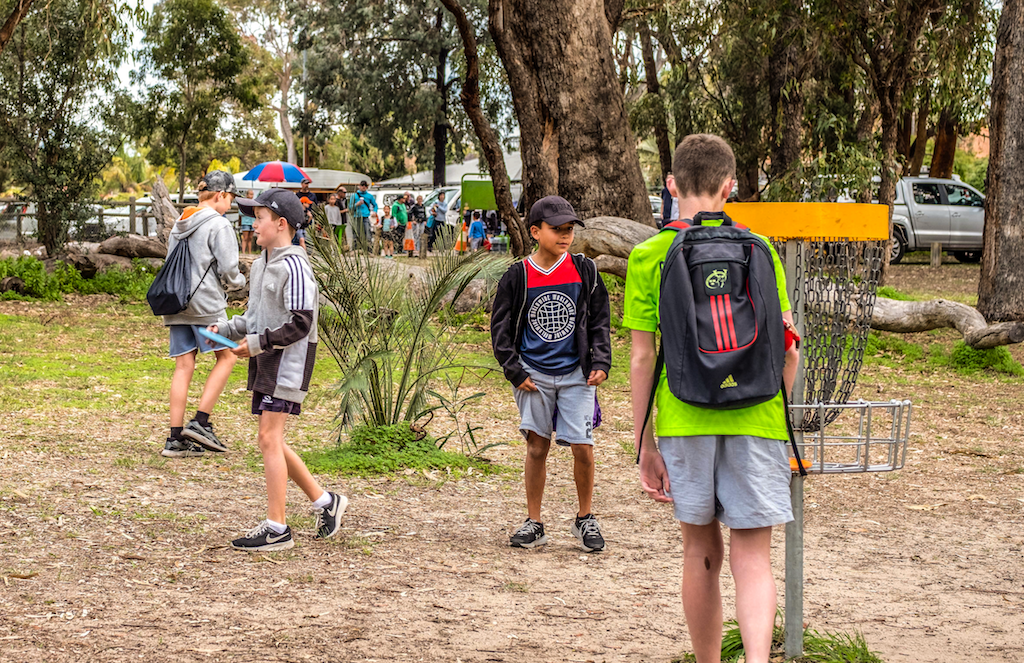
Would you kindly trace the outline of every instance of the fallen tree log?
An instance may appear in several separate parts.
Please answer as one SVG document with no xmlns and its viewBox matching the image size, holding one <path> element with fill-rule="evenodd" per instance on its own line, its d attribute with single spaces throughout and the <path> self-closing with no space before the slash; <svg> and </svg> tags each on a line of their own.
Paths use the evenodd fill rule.
<svg viewBox="0 0 1024 663">
<path fill-rule="evenodd" d="M 604 255 L 627 259 L 634 246 L 657 234 L 657 229 L 628 219 L 613 217 L 595 217 L 584 221 L 586 227 L 577 229 L 570 250 L 575 253 L 581 252 L 592 258 Z"/>
<path fill-rule="evenodd" d="M 113 236 L 103 241 L 98 248 L 98 253 L 134 258 L 154 258 L 165 259 L 167 252 L 166 244 L 154 239 L 132 234 L 121 236 Z"/>
<path fill-rule="evenodd" d="M 898 301 L 877 296 L 872 316 L 871 328 L 876 330 L 903 333 L 923 332 L 939 328 L 954 328 L 963 335 L 965 343 L 975 349 L 986 349 L 1024 342 L 1024 322 L 1004 322 L 990 325 L 976 309 L 965 304 L 941 299 L 922 301 Z"/>
</svg>

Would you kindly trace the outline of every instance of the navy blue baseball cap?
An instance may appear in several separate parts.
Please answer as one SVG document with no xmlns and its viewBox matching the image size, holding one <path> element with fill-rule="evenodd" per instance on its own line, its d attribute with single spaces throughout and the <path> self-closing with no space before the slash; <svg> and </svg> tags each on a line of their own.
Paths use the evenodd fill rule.
<svg viewBox="0 0 1024 663">
<path fill-rule="evenodd" d="M 540 225 L 543 221 L 554 227 L 558 227 L 573 222 L 581 227 L 586 227 L 576 214 L 574 209 L 570 203 L 560 196 L 552 195 L 543 198 L 535 202 L 529 211 L 529 226 Z"/>
<path fill-rule="evenodd" d="M 259 194 L 255 199 L 241 198 L 236 199 L 237 206 L 249 216 L 255 216 L 254 208 L 265 207 L 284 218 L 290 226 L 296 229 L 303 229 L 309 224 L 302 204 L 292 191 L 279 188 L 271 188 Z"/>
</svg>

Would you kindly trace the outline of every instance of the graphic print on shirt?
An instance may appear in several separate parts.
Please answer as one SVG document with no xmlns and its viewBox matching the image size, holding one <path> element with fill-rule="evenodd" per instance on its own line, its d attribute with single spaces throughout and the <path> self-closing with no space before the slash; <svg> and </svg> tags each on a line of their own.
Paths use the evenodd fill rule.
<svg viewBox="0 0 1024 663">
<path fill-rule="evenodd" d="M 548 270 L 541 270 L 529 257 L 525 263 L 527 285 L 526 308 L 526 323 L 523 333 L 520 351 L 523 360 L 532 367 L 548 375 L 564 375 L 572 372 L 580 364 L 574 336 L 577 310 L 576 303 L 582 288 L 582 282 L 573 262 L 567 252 Z"/>
</svg>

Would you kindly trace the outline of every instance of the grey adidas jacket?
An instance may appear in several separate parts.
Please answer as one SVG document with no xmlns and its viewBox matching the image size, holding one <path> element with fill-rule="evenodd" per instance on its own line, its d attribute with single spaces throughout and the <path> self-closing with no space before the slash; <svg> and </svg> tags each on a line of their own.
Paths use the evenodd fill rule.
<svg viewBox="0 0 1024 663">
<path fill-rule="evenodd" d="M 192 262 L 191 269 L 191 282 L 194 293 L 185 310 L 177 314 L 163 316 L 164 325 L 198 325 L 207 326 L 224 319 L 227 302 L 225 288 L 236 289 L 245 285 L 245 276 L 240 273 L 237 241 L 231 222 L 209 207 L 187 208 L 182 216 L 176 221 L 168 239 L 168 255 L 181 240 L 187 239 Z"/>
<path fill-rule="evenodd" d="M 248 389 L 301 404 L 307 393 L 315 359 L 317 341 L 318 289 L 306 253 L 301 247 L 290 245 L 262 253 L 253 263 L 250 273 L 250 292 L 247 311 L 243 315 L 233 317 L 230 321 L 217 323 L 225 336 L 234 340 L 246 339 L 251 357 L 249 362 Z"/>
</svg>

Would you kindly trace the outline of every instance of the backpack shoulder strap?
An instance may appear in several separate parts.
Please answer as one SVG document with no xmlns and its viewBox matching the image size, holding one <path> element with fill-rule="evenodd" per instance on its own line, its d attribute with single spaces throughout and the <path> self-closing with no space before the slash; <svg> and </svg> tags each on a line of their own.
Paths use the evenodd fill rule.
<svg viewBox="0 0 1024 663">
<path fill-rule="evenodd" d="M 679 231 L 690 227 L 691 224 L 687 220 L 679 219 L 664 225 L 663 230 Z"/>
</svg>

